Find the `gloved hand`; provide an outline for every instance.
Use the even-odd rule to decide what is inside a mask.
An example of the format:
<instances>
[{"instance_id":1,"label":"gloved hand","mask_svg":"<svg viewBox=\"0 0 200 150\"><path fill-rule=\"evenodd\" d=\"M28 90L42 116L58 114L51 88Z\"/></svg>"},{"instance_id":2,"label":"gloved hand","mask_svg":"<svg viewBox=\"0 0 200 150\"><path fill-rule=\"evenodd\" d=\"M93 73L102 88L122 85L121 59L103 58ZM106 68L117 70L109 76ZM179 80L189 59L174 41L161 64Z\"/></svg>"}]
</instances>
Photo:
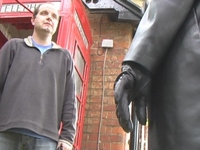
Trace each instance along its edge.
<instances>
[{"instance_id":1,"label":"gloved hand","mask_svg":"<svg viewBox=\"0 0 200 150\"><path fill-rule=\"evenodd\" d=\"M147 99L149 98L150 82L150 76L149 74L146 70L140 69L140 71L138 65L128 64L129 63L122 65L122 73L118 75L118 76L115 81L114 88L114 95L116 107L116 113L119 123L123 129L123 130L127 132L127 133L132 131L133 129L133 124L130 116L129 105L133 100L134 103L134 107L136 114L138 120L140 124L144 125L146 124L147 116L146 108L147 106Z\"/></svg>"}]
</instances>

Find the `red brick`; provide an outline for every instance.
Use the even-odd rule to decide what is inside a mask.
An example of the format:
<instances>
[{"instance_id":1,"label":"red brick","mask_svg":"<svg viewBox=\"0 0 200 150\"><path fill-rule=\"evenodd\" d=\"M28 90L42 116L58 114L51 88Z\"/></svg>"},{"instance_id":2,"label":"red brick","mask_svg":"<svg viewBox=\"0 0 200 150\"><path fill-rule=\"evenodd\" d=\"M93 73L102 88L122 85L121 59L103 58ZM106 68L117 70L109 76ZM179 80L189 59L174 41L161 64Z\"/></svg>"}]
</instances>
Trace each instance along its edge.
<instances>
[{"instance_id":1,"label":"red brick","mask_svg":"<svg viewBox=\"0 0 200 150\"><path fill-rule=\"evenodd\" d=\"M118 143L112 143L111 145L111 149L109 150L124 150L124 144Z\"/></svg>"},{"instance_id":2,"label":"red brick","mask_svg":"<svg viewBox=\"0 0 200 150\"><path fill-rule=\"evenodd\" d=\"M126 133L122 129L119 124L115 113L116 109L115 109L113 85L116 78L121 71L121 64L128 49L132 40L133 28L132 24L119 22L110 22L108 15L96 14L88 14L90 22L93 39L93 44L90 53L91 66L90 71L89 83L86 103L84 123L83 138L83 144L81 150L98 150L98 135L100 134L100 141L99 146L100 150L125 150L125 143ZM105 39L113 39L114 44L113 48L107 51L105 66L104 65L105 53L105 49L101 48L102 40ZM104 82L103 113L101 114L102 103L103 89L103 80ZM105 69L105 75L103 78L103 69ZM99 134L99 126L102 122L100 132ZM102 114L102 121L101 119Z\"/></svg>"}]
</instances>

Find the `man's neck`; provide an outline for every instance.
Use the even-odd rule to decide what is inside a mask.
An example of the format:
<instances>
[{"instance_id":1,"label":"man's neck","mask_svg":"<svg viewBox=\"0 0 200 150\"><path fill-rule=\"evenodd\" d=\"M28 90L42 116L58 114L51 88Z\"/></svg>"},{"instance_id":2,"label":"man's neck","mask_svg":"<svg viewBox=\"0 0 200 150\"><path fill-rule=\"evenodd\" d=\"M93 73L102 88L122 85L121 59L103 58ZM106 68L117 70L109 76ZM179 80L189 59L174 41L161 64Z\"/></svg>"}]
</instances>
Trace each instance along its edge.
<instances>
[{"instance_id":1,"label":"man's neck","mask_svg":"<svg viewBox=\"0 0 200 150\"><path fill-rule=\"evenodd\" d=\"M38 35L35 31L32 36L33 39L36 43L40 45L45 45L43 46L51 44L52 40L52 36L46 35L47 36L43 35Z\"/></svg>"}]
</instances>

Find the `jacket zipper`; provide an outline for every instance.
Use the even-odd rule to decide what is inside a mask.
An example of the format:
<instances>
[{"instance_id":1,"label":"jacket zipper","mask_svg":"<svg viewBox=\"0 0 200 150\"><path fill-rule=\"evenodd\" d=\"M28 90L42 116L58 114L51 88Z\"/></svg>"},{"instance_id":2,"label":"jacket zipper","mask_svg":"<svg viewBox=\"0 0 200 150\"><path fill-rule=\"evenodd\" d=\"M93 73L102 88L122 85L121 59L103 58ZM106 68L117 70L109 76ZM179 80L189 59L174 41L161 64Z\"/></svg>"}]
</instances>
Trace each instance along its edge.
<instances>
[{"instance_id":1,"label":"jacket zipper","mask_svg":"<svg viewBox=\"0 0 200 150\"><path fill-rule=\"evenodd\" d=\"M42 64L43 54L41 54L39 64L43 65Z\"/></svg>"}]
</instances>

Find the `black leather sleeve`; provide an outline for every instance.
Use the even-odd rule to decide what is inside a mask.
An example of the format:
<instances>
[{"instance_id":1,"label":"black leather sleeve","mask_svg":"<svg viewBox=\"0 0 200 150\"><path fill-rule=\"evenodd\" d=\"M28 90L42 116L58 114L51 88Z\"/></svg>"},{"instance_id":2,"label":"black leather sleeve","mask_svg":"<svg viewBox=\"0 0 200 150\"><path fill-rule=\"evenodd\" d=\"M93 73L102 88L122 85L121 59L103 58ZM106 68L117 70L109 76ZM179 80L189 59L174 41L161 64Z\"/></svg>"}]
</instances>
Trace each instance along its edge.
<instances>
[{"instance_id":1,"label":"black leather sleeve","mask_svg":"<svg viewBox=\"0 0 200 150\"><path fill-rule=\"evenodd\" d=\"M177 33L182 24L183 23L192 7L195 0L152 0L149 4L141 21L138 27L129 50L124 59L124 62L128 61L132 61L137 63L145 67L148 71L154 72L159 64L161 60L166 53L170 45Z\"/></svg>"}]
</instances>

